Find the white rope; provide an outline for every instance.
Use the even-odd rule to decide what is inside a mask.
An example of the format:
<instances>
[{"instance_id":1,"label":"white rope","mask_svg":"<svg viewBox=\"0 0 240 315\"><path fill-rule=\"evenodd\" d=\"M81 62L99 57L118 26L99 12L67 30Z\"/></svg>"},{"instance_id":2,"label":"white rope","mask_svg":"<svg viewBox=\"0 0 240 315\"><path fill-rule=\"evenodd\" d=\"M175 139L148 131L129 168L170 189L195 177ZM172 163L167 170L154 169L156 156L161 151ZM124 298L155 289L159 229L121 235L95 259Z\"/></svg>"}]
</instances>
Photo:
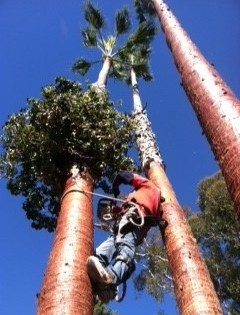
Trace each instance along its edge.
<instances>
[{"instance_id":1,"label":"white rope","mask_svg":"<svg viewBox=\"0 0 240 315\"><path fill-rule=\"evenodd\" d=\"M135 203L131 201L127 201L119 198L111 197L101 194L88 191L86 191L78 189L74 189L70 190L65 192L67 193L64 193L61 199L61 202L63 199L68 193L73 192L78 192L91 195L100 197L115 201L122 202L124 206L124 204L128 204L133 205L131 206L135 208L133 209L137 209L137 214L140 216L141 220L139 224L134 221L132 217L129 216L128 220L134 225L140 227L144 225L144 215L139 206ZM111 218L110 217L106 217L106 220L111 220ZM134 212L133 210L132 213ZM131 208L130 209L131 211Z\"/></svg>"},{"instance_id":2,"label":"white rope","mask_svg":"<svg viewBox=\"0 0 240 315\"><path fill-rule=\"evenodd\" d=\"M88 194L100 197L109 199L110 200L118 201L124 203L127 201L125 200L113 197L111 197L101 194L88 191L86 191L78 189L71 189L73 190L66 191L63 195L61 199L62 201L65 196L66 195L71 192L79 192L84 194Z\"/></svg>"}]
</instances>

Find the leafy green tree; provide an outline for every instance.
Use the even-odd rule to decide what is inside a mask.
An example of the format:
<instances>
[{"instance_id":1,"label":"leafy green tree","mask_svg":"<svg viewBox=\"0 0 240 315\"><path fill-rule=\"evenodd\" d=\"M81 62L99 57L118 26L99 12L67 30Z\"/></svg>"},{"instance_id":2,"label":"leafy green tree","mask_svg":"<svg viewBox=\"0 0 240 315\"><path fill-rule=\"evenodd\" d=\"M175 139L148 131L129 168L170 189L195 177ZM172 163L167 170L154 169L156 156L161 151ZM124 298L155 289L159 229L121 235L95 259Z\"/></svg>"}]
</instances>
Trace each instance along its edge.
<instances>
[{"instance_id":1,"label":"leafy green tree","mask_svg":"<svg viewBox=\"0 0 240 315\"><path fill-rule=\"evenodd\" d=\"M135 272L133 280L135 288L138 292L146 291L151 295L157 300L161 302L165 294L173 292L173 286L171 273L166 253L160 232L158 228L153 228L150 232L142 245L138 247L136 258L138 262L138 268L137 272Z\"/></svg>"},{"instance_id":2,"label":"leafy green tree","mask_svg":"<svg viewBox=\"0 0 240 315\"><path fill-rule=\"evenodd\" d=\"M93 315L116 315L118 314L114 311L110 310L106 308L106 305L99 301L95 304Z\"/></svg>"},{"instance_id":3,"label":"leafy green tree","mask_svg":"<svg viewBox=\"0 0 240 315\"><path fill-rule=\"evenodd\" d=\"M235 218L233 206L223 178L220 172L200 182L199 187L199 206L201 211L190 217L189 221L206 261L218 295L221 301L225 314L232 314L236 315L240 313L240 223Z\"/></svg>"},{"instance_id":4,"label":"leafy green tree","mask_svg":"<svg viewBox=\"0 0 240 315\"><path fill-rule=\"evenodd\" d=\"M120 168L129 168L133 167L133 161L127 154L133 140L132 125L130 118L114 109L106 91L99 93L94 88L90 87L85 91L81 88L80 84L63 78L57 78L55 84L44 87L41 99L28 99L28 106L10 117L4 126L4 133L1 137L3 152L0 158L1 175L6 177L8 190L15 195L22 195L24 199L23 208L33 227L37 229L45 228L49 231L55 230L55 238L45 274L41 291L38 297L37 315L43 315L58 314L63 313L92 315L92 294L90 282L86 270L86 260L92 251L93 228L92 215L91 190L99 187L108 192L108 183Z\"/></svg>"},{"instance_id":5,"label":"leafy green tree","mask_svg":"<svg viewBox=\"0 0 240 315\"><path fill-rule=\"evenodd\" d=\"M127 151L133 141L131 130L133 125L128 117L114 109L113 104L109 99L107 93L100 95L89 86L86 92L82 90L80 84L63 78L57 78L55 84L45 87L42 91L42 99L28 99L28 106L10 117L4 126L4 134L0 137L5 151L1 156L1 172L7 179L7 187L13 195L22 194L25 198L23 206L28 218L32 221L32 226L37 229L45 228L52 232L56 226L56 221L59 211L60 200L66 179L73 165L78 165L81 169L85 167L94 179L94 188L101 188L108 192L107 180L111 180L118 168L131 167L132 159L127 156Z\"/></svg>"}]
</instances>

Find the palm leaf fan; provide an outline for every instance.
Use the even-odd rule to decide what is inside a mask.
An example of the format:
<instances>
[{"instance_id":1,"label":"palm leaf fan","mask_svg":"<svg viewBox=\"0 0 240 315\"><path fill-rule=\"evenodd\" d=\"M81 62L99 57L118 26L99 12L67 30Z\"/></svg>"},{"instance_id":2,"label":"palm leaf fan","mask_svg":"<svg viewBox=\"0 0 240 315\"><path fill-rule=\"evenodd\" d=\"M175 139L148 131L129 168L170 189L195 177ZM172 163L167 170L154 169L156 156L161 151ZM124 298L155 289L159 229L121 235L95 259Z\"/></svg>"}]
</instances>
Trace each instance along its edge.
<instances>
[{"instance_id":1,"label":"palm leaf fan","mask_svg":"<svg viewBox=\"0 0 240 315\"><path fill-rule=\"evenodd\" d=\"M72 69L74 72L83 76L87 73L91 65L91 63L86 60L82 58L81 58L76 61L75 62L72 67Z\"/></svg>"},{"instance_id":2,"label":"palm leaf fan","mask_svg":"<svg viewBox=\"0 0 240 315\"><path fill-rule=\"evenodd\" d=\"M99 9L89 2L86 2L85 5L85 9L84 14L86 21L87 21L97 30L99 30L104 27L105 23L105 22L104 18Z\"/></svg>"},{"instance_id":3,"label":"palm leaf fan","mask_svg":"<svg viewBox=\"0 0 240 315\"><path fill-rule=\"evenodd\" d=\"M82 31L83 42L86 47L95 47L97 46L97 42L96 31L95 29L91 27L88 27L83 30Z\"/></svg>"},{"instance_id":4,"label":"palm leaf fan","mask_svg":"<svg viewBox=\"0 0 240 315\"><path fill-rule=\"evenodd\" d=\"M124 8L116 12L115 19L115 29L117 34L123 34L128 32L131 26L130 16L129 15L129 11L124 6Z\"/></svg>"}]
</instances>

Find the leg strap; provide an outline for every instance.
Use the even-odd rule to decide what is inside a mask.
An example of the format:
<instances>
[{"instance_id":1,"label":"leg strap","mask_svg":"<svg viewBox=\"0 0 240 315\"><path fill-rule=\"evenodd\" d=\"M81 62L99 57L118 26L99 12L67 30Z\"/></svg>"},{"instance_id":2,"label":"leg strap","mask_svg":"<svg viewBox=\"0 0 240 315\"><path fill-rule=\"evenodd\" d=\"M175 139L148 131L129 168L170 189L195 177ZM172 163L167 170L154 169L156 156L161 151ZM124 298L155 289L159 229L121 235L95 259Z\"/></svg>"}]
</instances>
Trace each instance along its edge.
<instances>
[{"instance_id":1,"label":"leg strap","mask_svg":"<svg viewBox=\"0 0 240 315\"><path fill-rule=\"evenodd\" d=\"M122 255L118 255L117 257L116 255L115 261L120 261L125 262L130 268L132 265L131 261Z\"/></svg>"},{"instance_id":2,"label":"leg strap","mask_svg":"<svg viewBox=\"0 0 240 315\"><path fill-rule=\"evenodd\" d=\"M135 262L134 260L131 260L121 255L118 255L115 259L115 264L117 261L121 261L125 263L128 267L129 268L127 273L124 278L125 282L128 279L135 270L136 267Z\"/></svg>"}]
</instances>

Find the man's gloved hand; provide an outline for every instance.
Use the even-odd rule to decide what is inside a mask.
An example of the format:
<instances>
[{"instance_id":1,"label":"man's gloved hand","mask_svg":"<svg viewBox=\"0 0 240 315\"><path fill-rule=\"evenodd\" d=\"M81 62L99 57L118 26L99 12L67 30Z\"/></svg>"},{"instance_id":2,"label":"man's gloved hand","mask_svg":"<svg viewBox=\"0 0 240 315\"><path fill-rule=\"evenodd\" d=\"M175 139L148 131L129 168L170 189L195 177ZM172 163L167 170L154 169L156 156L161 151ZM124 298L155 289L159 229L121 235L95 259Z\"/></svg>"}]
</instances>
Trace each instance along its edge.
<instances>
[{"instance_id":1,"label":"man's gloved hand","mask_svg":"<svg viewBox=\"0 0 240 315\"><path fill-rule=\"evenodd\" d=\"M118 186L122 184L126 184L131 185L131 183L133 179L134 176L133 173L132 173L128 171L120 171L116 176L113 181L112 186L113 184L113 188L114 186Z\"/></svg>"},{"instance_id":2,"label":"man's gloved hand","mask_svg":"<svg viewBox=\"0 0 240 315\"><path fill-rule=\"evenodd\" d=\"M120 193L119 186L122 184L126 184L131 185L132 182L134 177L133 173L132 173L128 171L120 171L116 176L114 180L113 179L112 188L112 193L116 198Z\"/></svg>"},{"instance_id":3,"label":"man's gloved hand","mask_svg":"<svg viewBox=\"0 0 240 315\"><path fill-rule=\"evenodd\" d=\"M113 197L117 197L120 193L119 187L117 186L113 186L112 189L112 194L115 196Z\"/></svg>"}]
</instances>

